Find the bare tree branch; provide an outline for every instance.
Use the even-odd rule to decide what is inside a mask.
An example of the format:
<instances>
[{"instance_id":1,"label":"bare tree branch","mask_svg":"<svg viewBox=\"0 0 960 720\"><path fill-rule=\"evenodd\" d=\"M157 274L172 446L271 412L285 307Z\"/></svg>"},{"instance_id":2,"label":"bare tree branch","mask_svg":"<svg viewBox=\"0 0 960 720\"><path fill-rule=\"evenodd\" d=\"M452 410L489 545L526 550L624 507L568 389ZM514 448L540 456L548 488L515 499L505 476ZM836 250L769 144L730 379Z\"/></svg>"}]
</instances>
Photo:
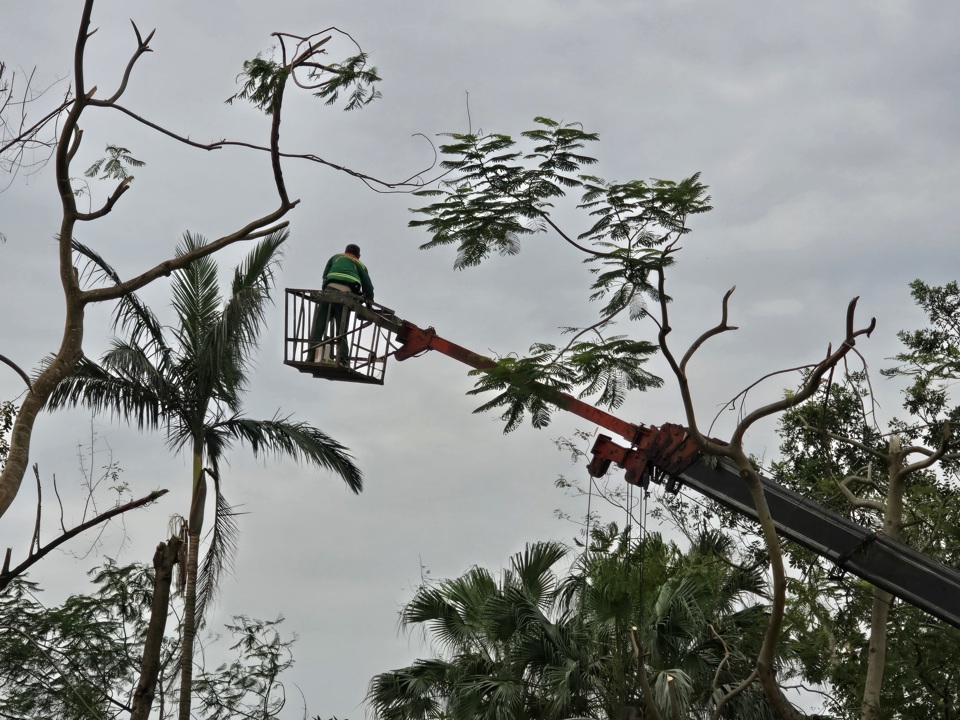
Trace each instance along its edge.
<instances>
[{"instance_id":1,"label":"bare tree branch","mask_svg":"<svg viewBox=\"0 0 960 720\"><path fill-rule=\"evenodd\" d=\"M864 335L869 337L876 325L876 319L872 318L868 327L854 330L854 321L856 305L859 298L854 298L848 305L846 324L846 335L842 344L834 352L828 352L827 357L816 365L799 390L791 396L758 408L749 414L740 422L731 440L731 444L739 442L749 427L759 420L774 414L780 413L807 400L816 392L822 378L831 368L835 367L854 346L857 337Z\"/></svg>"},{"instance_id":2,"label":"bare tree branch","mask_svg":"<svg viewBox=\"0 0 960 720\"><path fill-rule=\"evenodd\" d=\"M29 390L32 386L30 378L22 368L4 355L0 355L0 361L6 364L14 370L24 381Z\"/></svg>"},{"instance_id":3,"label":"bare tree branch","mask_svg":"<svg viewBox=\"0 0 960 720\"><path fill-rule=\"evenodd\" d=\"M107 200L102 208L96 211L89 213L77 213L77 220L82 221L89 221L97 219L104 216L109 213L122 195L130 188L130 184L134 178L132 175L124 178Z\"/></svg>"},{"instance_id":4,"label":"bare tree branch","mask_svg":"<svg viewBox=\"0 0 960 720\"><path fill-rule=\"evenodd\" d=\"M11 570L3 572L0 576L0 590L4 589L13 579L24 572L50 552L69 540L88 529L126 512L152 503L168 492L165 488L153 492L139 499L123 504L96 516L90 520L70 529L42 548L38 544L36 553L32 548L26 560Z\"/></svg>"},{"instance_id":5,"label":"bare tree branch","mask_svg":"<svg viewBox=\"0 0 960 720\"><path fill-rule=\"evenodd\" d=\"M710 338L728 331L739 329L735 326L730 326L727 324L728 316L728 302L737 286L733 286L724 295L721 303L722 309L721 320L717 325L702 334L691 345L683 357L679 366L680 372L685 373L687 364L695 352Z\"/></svg>"},{"instance_id":6,"label":"bare tree branch","mask_svg":"<svg viewBox=\"0 0 960 720\"><path fill-rule=\"evenodd\" d=\"M138 59L145 53L153 51L149 47L149 43L156 31L152 30L145 39L142 39L140 32L135 23L131 20L132 25L137 39L137 48L126 67L120 84L116 92L105 102L111 105L119 99L125 91L133 68Z\"/></svg>"}]
</instances>

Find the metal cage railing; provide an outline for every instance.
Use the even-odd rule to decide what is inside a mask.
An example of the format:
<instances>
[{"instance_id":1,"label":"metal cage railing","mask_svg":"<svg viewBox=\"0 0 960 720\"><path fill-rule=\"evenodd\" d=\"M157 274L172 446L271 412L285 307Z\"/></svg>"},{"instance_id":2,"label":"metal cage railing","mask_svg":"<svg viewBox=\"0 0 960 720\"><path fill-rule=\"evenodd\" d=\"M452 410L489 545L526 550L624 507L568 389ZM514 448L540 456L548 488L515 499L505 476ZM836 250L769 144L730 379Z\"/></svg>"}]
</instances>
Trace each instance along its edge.
<instances>
[{"instance_id":1,"label":"metal cage railing","mask_svg":"<svg viewBox=\"0 0 960 720\"><path fill-rule=\"evenodd\" d=\"M358 296L333 290L286 289L284 363L314 376L332 380L378 384L384 384L387 358L397 350L392 338L401 325L392 310L372 302L365 302ZM336 313L340 313L339 334L335 330L336 324L332 321Z\"/></svg>"}]
</instances>

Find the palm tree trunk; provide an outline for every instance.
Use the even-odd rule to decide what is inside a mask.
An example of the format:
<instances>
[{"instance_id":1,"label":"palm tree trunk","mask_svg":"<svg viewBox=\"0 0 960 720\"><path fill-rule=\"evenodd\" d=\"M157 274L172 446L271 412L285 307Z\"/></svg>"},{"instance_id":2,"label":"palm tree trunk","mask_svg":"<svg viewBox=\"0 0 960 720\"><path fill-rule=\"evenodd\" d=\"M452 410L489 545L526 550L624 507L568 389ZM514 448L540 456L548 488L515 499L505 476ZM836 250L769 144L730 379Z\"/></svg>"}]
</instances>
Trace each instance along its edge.
<instances>
[{"instance_id":1,"label":"palm tree trunk","mask_svg":"<svg viewBox=\"0 0 960 720\"><path fill-rule=\"evenodd\" d=\"M181 657L181 679L179 703L179 720L190 720L190 715L192 696L193 657L194 640L196 633L195 611L196 605L196 583L198 563L198 549L200 538L199 531L195 532L191 526L188 539L187 578L184 608Z\"/></svg>"},{"instance_id":2,"label":"palm tree trunk","mask_svg":"<svg viewBox=\"0 0 960 720\"><path fill-rule=\"evenodd\" d=\"M206 489L206 484L203 471L202 438L194 442L193 467L193 495L188 524L188 547L182 640L181 665L181 681L179 703L179 720L190 720L190 714L192 698L193 652L196 630L196 601L199 548L201 530L203 523Z\"/></svg>"}]
</instances>

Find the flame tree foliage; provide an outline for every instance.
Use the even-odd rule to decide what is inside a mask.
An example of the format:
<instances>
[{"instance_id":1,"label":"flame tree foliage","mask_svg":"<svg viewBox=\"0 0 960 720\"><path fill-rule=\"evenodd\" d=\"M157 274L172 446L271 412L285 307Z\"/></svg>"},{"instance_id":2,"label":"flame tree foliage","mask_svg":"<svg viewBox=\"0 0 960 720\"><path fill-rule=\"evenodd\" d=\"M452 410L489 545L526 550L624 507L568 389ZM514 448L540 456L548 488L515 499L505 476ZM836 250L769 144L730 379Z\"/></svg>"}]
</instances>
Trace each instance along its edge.
<instances>
[{"instance_id":1,"label":"flame tree foliage","mask_svg":"<svg viewBox=\"0 0 960 720\"><path fill-rule=\"evenodd\" d=\"M612 525L592 531L591 549L571 562L568 550L557 543L534 543L515 556L499 577L477 566L458 578L422 585L399 614L403 629L424 631L439 655L374 677L367 700L381 720L429 720L435 718L497 720L501 718L556 720L573 717L620 719L634 712L643 717L711 718L717 701L749 671L762 637L767 600L761 563L741 564L729 537L709 529L698 534L686 552L654 533L635 541ZM718 718L773 718L772 711L756 684L727 703ZM636 632L647 655L650 692L645 694L632 633Z\"/></svg>"},{"instance_id":2,"label":"flame tree foliage","mask_svg":"<svg viewBox=\"0 0 960 720\"><path fill-rule=\"evenodd\" d=\"M660 386L663 380L642 369L647 357L658 349L654 343L609 333L618 317L637 318L646 315L646 300L659 301L661 294L652 281L652 272L671 266L678 241L688 231L687 218L710 210L706 188L696 175L679 182L660 180L616 183L577 171L597 161L582 150L599 137L574 123L563 124L538 116L535 128L520 134L530 147L523 151L512 137L500 134L452 134L452 143L440 146L447 159L441 165L453 175L443 186L414 193L437 201L414 211L427 217L411 221L411 226L425 228L433 237L422 248L457 245L456 269L477 265L495 253L508 256L519 252L520 238L550 229L586 254L594 277L590 300L604 300L598 321L587 328L568 328L574 337L562 348L550 343L535 343L526 357L501 359L496 368L479 372L476 393L495 391L497 395L477 410L500 409L508 431L518 427L528 412L535 427L548 425L552 407L526 385L531 378L560 391L599 396L599 402L614 409L623 402L626 392ZM572 189L582 192L579 208L589 213L590 227L574 237L566 233L550 216L555 203Z\"/></svg>"},{"instance_id":3,"label":"flame tree foliage","mask_svg":"<svg viewBox=\"0 0 960 720\"><path fill-rule=\"evenodd\" d=\"M104 720L128 715L140 672L140 656L148 625L154 579L152 569L139 565L120 566L109 561L89 573L94 588L86 595L72 595L61 604L48 607L41 602L41 590L36 584L18 577L0 598L0 716L7 718L74 718L78 720ZM196 683L198 715L202 720L243 717L264 720L279 717L287 701L282 675L293 663L292 647L297 639L281 634L282 617L270 622L238 616L224 627L234 641L230 649L234 656L215 669L200 671ZM168 720L178 712L175 688L179 642L170 636L163 643L156 718Z\"/></svg>"}]
</instances>

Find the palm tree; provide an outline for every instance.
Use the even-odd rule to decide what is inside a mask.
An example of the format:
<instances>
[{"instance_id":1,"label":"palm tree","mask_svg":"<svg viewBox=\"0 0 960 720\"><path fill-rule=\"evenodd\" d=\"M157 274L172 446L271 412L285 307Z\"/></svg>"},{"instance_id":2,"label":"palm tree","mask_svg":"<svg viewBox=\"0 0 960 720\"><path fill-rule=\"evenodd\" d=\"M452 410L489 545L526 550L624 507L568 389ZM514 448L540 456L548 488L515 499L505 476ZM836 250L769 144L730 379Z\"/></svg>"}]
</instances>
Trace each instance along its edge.
<instances>
[{"instance_id":1,"label":"palm tree","mask_svg":"<svg viewBox=\"0 0 960 720\"><path fill-rule=\"evenodd\" d=\"M222 494L221 460L234 443L247 444L255 455L272 454L303 460L339 475L353 492L360 493L363 477L344 447L314 426L279 415L264 421L242 416L242 398L249 381L250 362L257 345L286 231L277 231L262 239L235 270L228 297L221 297L215 261L207 255L174 274L172 285L172 304L178 323L173 329L163 327L153 313L134 295L119 304L114 324L126 333L125 339L115 339L98 364L84 357L73 375L62 383L47 403L52 409L84 404L96 412L107 411L142 429L164 429L169 447L178 452L187 449L192 453L192 502L186 525L188 531L180 704L180 720L189 720L195 634L221 575L232 559L237 533L235 514ZM215 496L213 525L202 568L198 569L208 476L213 480ZM186 233L177 253L187 253L206 245L202 238ZM116 274L97 257L87 254L109 278Z\"/></svg>"},{"instance_id":2,"label":"palm tree","mask_svg":"<svg viewBox=\"0 0 960 720\"><path fill-rule=\"evenodd\" d=\"M538 665L536 644L544 638L540 630L556 605L559 588L555 566L566 557L567 550L557 543L535 543L514 558L498 580L485 569L476 567L458 578L420 587L401 613L401 625L408 629L420 626L435 639L445 657L416 661L412 666L379 675L372 680L368 697L377 716L385 720L426 720L443 717L491 720L542 718L542 697L536 690Z\"/></svg>"},{"instance_id":3,"label":"palm tree","mask_svg":"<svg viewBox=\"0 0 960 720\"><path fill-rule=\"evenodd\" d=\"M479 567L456 579L421 587L400 615L404 628L420 627L438 643L441 657L417 661L409 667L378 675L372 680L367 699L380 720L432 720L443 717L455 720L561 720L572 717L617 718L634 706L642 717L646 704L631 641L632 629L636 626L652 691L652 701L662 717L709 718L718 698L748 675L765 626L765 587L759 571L730 562L730 542L718 533L702 533L687 552L653 534L635 542L612 526L594 532L590 551L561 573L568 554L556 543L536 543L514 558L498 580ZM752 686L723 707L720 718L773 718L760 689Z\"/></svg>"}]
</instances>

